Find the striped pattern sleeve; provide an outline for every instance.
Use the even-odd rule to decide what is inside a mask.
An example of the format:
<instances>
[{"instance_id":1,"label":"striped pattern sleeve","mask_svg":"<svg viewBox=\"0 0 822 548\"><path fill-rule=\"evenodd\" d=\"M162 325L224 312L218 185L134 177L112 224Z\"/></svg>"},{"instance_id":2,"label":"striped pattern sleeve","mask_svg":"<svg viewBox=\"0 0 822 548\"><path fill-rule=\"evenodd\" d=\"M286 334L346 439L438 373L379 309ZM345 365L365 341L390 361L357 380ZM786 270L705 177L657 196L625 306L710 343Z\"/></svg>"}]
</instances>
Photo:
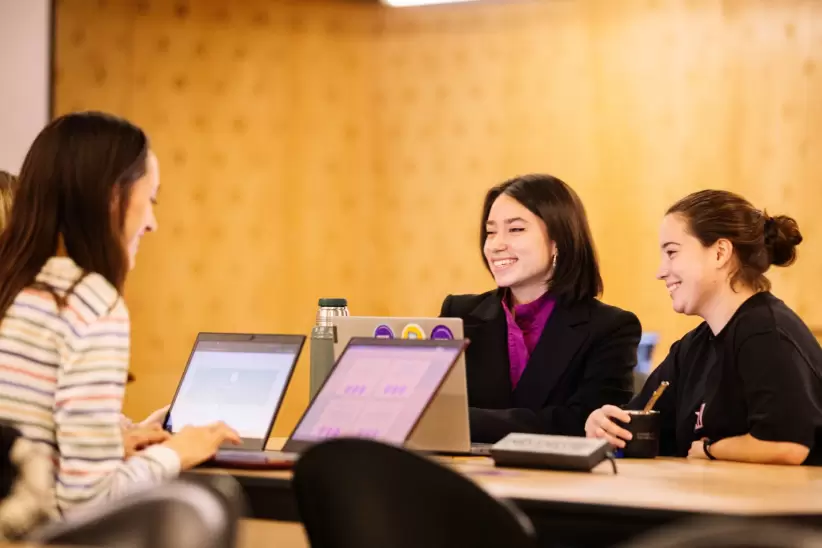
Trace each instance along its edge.
<instances>
[{"instance_id":1,"label":"striped pattern sleeve","mask_svg":"<svg viewBox=\"0 0 822 548\"><path fill-rule=\"evenodd\" d=\"M56 493L58 507L65 512L77 506L121 497L132 490L163 481L179 474L180 459L173 450L160 446L153 446L125 460L120 413L125 387L129 353L129 324L127 308L119 295L111 294L112 288L100 275L92 274L85 277L71 294L61 315L66 325L58 347L60 356L53 407L54 428L57 448Z\"/></svg>"}]
</instances>

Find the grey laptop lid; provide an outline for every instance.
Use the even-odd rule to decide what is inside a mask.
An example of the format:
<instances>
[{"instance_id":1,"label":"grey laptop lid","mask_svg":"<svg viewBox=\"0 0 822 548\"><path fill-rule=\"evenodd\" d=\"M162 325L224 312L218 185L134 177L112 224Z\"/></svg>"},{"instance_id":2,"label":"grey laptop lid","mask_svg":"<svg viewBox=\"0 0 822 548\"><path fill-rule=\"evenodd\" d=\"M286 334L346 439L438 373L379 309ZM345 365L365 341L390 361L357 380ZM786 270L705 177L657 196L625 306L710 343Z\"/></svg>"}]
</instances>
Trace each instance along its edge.
<instances>
[{"instance_id":1,"label":"grey laptop lid","mask_svg":"<svg viewBox=\"0 0 822 548\"><path fill-rule=\"evenodd\" d=\"M406 445L410 448L439 453L467 454L471 452L465 357L462 353L442 387L427 409ZM370 337L388 339L463 339L463 324L460 318L348 316L334 318L337 336L333 346L336 359L352 337Z\"/></svg>"},{"instance_id":2,"label":"grey laptop lid","mask_svg":"<svg viewBox=\"0 0 822 548\"><path fill-rule=\"evenodd\" d=\"M243 442L241 446L226 444L227 449L263 450L279 410L306 337L301 335L243 334L223 333L199 333L162 428L174 434L187 425L200 425L223 421L239 433Z\"/></svg>"}]
</instances>

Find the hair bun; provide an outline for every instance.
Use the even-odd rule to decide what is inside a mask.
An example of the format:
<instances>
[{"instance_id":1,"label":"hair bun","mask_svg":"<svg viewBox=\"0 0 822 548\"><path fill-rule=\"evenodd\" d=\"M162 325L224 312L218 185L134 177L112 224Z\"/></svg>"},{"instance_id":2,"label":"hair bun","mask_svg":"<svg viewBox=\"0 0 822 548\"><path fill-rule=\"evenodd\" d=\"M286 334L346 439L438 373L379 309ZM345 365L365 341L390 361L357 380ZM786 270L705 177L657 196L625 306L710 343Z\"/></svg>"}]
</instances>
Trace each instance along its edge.
<instances>
[{"instance_id":1,"label":"hair bun","mask_svg":"<svg viewBox=\"0 0 822 548\"><path fill-rule=\"evenodd\" d=\"M794 263L796 259L796 246L800 244L803 240L797 222L791 217L782 215L771 217L765 214L765 223L764 227L765 239L765 245L767 249L771 264L778 266L788 266Z\"/></svg>"}]
</instances>

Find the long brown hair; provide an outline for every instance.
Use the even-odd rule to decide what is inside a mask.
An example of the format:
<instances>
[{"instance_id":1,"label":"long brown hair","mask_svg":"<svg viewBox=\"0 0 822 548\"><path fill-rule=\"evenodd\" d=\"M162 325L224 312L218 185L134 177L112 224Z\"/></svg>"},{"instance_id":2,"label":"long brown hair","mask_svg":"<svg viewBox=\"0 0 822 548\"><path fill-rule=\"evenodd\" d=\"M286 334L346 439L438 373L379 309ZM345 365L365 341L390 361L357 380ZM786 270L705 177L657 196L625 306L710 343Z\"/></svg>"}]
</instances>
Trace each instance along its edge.
<instances>
[{"instance_id":1,"label":"long brown hair","mask_svg":"<svg viewBox=\"0 0 822 548\"><path fill-rule=\"evenodd\" d=\"M0 170L0 231L3 230L8 222L9 217L17 182L17 178L12 174L2 170Z\"/></svg>"},{"instance_id":2,"label":"long brown hair","mask_svg":"<svg viewBox=\"0 0 822 548\"><path fill-rule=\"evenodd\" d=\"M721 190L704 190L686 196L670 207L666 214L681 214L688 226L688 230L707 248L720 239L731 241L738 266L731 278L731 286L741 282L757 291L770 291L771 285L765 274L771 265L787 267L796 261L796 248L803 240L797 223L793 218L784 215L772 216L756 208L744 198L732 192Z\"/></svg>"},{"instance_id":3,"label":"long brown hair","mask_svg":"<svg viewBox=\"0 0 822 548\"><path fill-rule=\"evenodd\" d=\"M70 113L56 119L41 131L30 148L21 169L9 224L0 236L0 317L3 317L18 293L31 284L47 260L55 254L61 239L70 258L87 273L99 273L121 293L129 267L129 261L123 238L125 216L133 183L145 174L149 140L142 130L125 120L100 112Z\"/></svg>"}]
</instances>

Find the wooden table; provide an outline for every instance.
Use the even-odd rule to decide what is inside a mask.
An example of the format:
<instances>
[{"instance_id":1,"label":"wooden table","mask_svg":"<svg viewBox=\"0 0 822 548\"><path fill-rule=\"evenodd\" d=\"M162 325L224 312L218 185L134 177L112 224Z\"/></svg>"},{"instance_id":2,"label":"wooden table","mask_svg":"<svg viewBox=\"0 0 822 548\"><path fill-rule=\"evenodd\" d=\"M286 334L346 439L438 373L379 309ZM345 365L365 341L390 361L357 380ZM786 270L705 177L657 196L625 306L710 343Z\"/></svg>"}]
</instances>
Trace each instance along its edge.
<instances>
[{"instance_id":1,"label":"wooden table","mask_svg":"<svg viewBox=\"0 0 822 548\"><path fill-rule=\"evenodd\" d=\"M287 522L251 519L245 519L240 522L237 543L237 548L308 548L309 546L302 524L293 522Z\"/></svg>"},{"instance_id":2,"label":"wooden table","mask_svg":"<svg viewBox=\"0 0 822 548\"><path fill-rule=\"evenodd\" d=\"M494 496L513 501L530 517L542 535L549 535L552 542L565 540L578 545L596 545L620 541L677 519L699 515L758 516L789 519L822 526L822 468L754 465L700 460L660 458L652 460L618 460L618 474L614 476L609 462L604 463L590 473L549 471L497 468L489 458L438 458L467 476ZM248 495L254 518L290 521L299 521L291 488L291 473L287 471L259 471L204 469L200 473L227 473L238 479Z\"/></svg>"},{"instance_id":3,"label":"wooden table","mask_svg":"<svg viewBox=\"0 0 822 548\"><path fill-rule=\"evenodd\" d=\"M700 460L660 458L652 460L618 460L618 474L614 475L608 462L599 466L591 473L576 473L495 468L490 461L473 464L457 464L456 468L477 482L494 496L520 501L557 502L572 504L611 506L617 508L712 514L753 515L787 515L806 514L822 516L822 468L754 465Z\"/></svg>"}]
</instances>

